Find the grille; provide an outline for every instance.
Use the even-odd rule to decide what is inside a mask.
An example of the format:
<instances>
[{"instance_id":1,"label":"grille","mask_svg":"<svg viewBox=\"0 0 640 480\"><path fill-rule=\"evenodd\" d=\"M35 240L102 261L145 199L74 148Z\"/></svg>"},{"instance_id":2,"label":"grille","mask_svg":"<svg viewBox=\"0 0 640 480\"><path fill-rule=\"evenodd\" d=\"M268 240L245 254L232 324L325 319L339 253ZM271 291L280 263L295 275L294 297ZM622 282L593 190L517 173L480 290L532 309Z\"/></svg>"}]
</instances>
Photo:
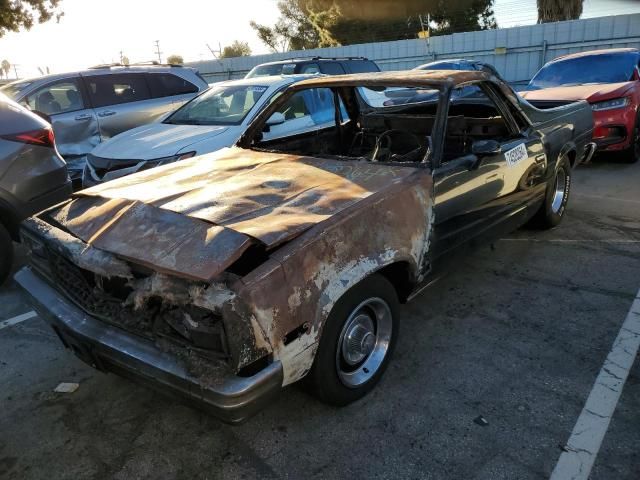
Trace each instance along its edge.
<instances>
[{"instance_id":1,"label":"grille","mask_svg":"<svg viewBox=\"0 0 640 480\"><path fill-rule=\"evenodd\" d=\"M190 305L178 307L161 307L161 302L156 303L149 301L144 308L136 310L124 304L126 299L132 290L127 284L126 279L120 278L107 279L79 267L58 253L47 249L47 259L52 280L63 294L88 314L108 323L154 341L160 337L182 345L187 345L200 354L209 357L228 358L228 350L224 329L221 317L201 308ZM183 321L188 317L190 322Z\"/></svg>"},{"instance_id":2,"label":"grille","mask_svg":"<svg viewBox=\"0 0 640 480\"><path fill-rule=\"evenodd\" d=\"M62 256L50 250L48 256L51 273L58 288L72 301L86 312L91 315L109 323L129 328L133 328L136 332L149 334L148 328L152 320L148 317L151 312L134 311L122 304L129 290L122 288L122 298L117 298L108 294L97 285L96 280L101 281L100 277L77 266ZM120 279L124 286L124 279Z\"/></svg>"},{"instance_id":3,"label":"grille","mask_svg":"<svg viewBox=\"0 0 640 480\"><path fill-rule=\"evenodd\" d=\"M126 160L116 160L99 157L89 154L87 157L87 162L90 163L95 173L101 178L107 173L111 171L116 171L122 169L132 167L143 160L130 159Z\"/></svg>"}]
</instances>

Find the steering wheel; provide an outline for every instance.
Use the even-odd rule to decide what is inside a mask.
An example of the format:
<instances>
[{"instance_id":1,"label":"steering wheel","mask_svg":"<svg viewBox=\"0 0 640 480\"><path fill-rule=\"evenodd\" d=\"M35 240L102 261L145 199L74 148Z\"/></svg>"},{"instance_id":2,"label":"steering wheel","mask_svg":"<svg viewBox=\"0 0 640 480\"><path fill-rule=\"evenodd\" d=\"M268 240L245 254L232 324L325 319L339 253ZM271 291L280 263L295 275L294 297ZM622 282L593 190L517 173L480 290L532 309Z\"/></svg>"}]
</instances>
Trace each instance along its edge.
<instances>
[{"instance_id":1,"label":"steering wheel","mask_svg":"<svg viewBox=\"0 0 640 480\"><path fill-rule=\"evenodd\" d=\"M395 161L399 162L406 161L413 161L425 148L422 144L418 136L405 130L392 129L384 132L377 138L375 148L371 158L371 162L388 161ZM401 152L393 153L392 150L394 144L402 144ZM405 146L413 144L413 148Z\"/></svg>"}]
</instances>

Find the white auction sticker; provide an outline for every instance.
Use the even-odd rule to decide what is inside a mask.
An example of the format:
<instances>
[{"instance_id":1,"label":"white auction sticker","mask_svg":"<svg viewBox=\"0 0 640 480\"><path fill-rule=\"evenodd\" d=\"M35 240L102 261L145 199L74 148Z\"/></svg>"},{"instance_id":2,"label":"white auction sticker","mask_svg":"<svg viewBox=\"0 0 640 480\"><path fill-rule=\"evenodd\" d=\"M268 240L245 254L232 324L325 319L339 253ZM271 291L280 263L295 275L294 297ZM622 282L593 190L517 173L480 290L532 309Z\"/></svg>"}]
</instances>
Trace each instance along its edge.
<instances>
[{"instance_id":1,"label":"white auction sticker","mask_svg":"<svg viewBox=\"0 0 640 480\"><path fill-rule=\"evenodd\" d=\"M514 166L528 157L526 146L522 143L514 148L505 152L505 156L508 166Z\"/></svg>"}]
</instances>

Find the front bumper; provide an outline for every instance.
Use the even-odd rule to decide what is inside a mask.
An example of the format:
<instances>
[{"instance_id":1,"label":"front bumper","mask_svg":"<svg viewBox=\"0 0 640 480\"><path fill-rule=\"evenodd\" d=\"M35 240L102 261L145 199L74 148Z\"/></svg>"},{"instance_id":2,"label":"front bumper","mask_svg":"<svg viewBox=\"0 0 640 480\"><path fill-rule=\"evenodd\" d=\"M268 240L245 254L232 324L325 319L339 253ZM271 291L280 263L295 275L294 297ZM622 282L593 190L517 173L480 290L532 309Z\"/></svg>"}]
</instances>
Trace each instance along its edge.
<instances>
[{"instance_id":1,"label":"front bumper","mask_svg":"<svg viewBox=\"0 0 640 480\"><path fill-rule=\"evenodd\" d=\"M597 145L599 151L617 151L627 149L631 144L631 138L636 119L636 109L631 105L624 108L593 112L594 120L594 125L593 140Z\"/></svg>"},{"instance_id":2,"label":"front bumper","mask_svg":"<svg viewBox=\"0 0 640 480\"><path fill-rule=\"evenodd\" d=\"M241 377L231 374L215 374L204 381L191 375L175 356L159 349L154 343L106 324L88 315L66 299L27 266L16 274L15 280L30 296L34 307L41 317L50 324L65 346L73 351L80 359L102 371L115 373L142 383L192 400L222 420L231 423L240 423L256 413L281 390L283 375L282 365L279 361L275 361L251 377Z\"/></svg>"}]
</instances>

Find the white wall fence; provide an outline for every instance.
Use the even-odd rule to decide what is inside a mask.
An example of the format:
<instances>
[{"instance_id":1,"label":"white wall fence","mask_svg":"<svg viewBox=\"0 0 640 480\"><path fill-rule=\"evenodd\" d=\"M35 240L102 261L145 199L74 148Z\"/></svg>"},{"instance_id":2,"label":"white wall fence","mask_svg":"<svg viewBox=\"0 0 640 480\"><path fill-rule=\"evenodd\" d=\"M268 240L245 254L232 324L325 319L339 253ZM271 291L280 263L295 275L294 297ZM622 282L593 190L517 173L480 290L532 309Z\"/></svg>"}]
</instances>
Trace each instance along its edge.
<instances>
[{"instance_id":1,"label":"white wall fence","mask_svg":"<svg viewBox=\"0 0 640 480\"><path fill-rule=\"evenodd\" d=\"M456 34L432 37L429 41L422 39L404 40L353 45L342 47L323 48L207 61L191 62L186 65L197 68L207 81L212 82L243 77L253 66L270 61L311 56L336 57L362 56L373 60L384 70L404 70L438 59L457 58L472 58L493 64L506 80L514 84L525 84L545 62L561 55L600 48L629 47L640 48L640 14L630 14L562 22Z\"/></svg>"}]
</instances>

